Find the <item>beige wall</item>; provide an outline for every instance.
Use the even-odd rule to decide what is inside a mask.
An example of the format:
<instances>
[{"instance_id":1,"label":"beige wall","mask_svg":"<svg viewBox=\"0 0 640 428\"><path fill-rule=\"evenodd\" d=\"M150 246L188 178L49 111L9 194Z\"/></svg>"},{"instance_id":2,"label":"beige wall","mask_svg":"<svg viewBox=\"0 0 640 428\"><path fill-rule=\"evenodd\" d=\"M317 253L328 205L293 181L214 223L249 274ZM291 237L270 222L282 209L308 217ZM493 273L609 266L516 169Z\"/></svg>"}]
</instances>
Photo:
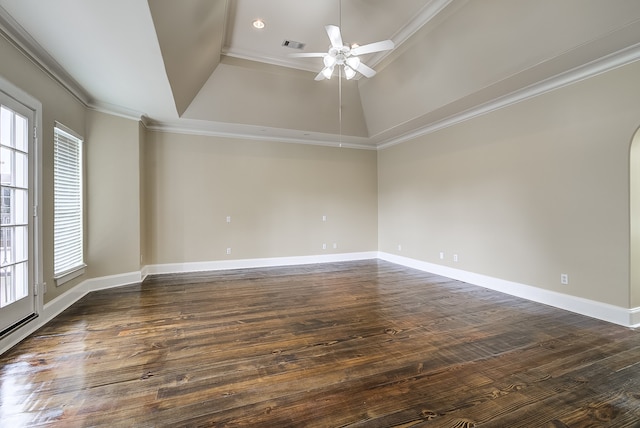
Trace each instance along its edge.
<instances>
[{"instance_id":1,"label":"beige wall","mask_svg":"<svg viewBox=\"0 0 640 428\"><path fill-rule=\"evenodd\" d=\"M82 135L84 131L86 112L84 106L74 97L43 72L2 37L0 37L0 75L7 80L42 103L42 163L43 167L42 176L43 187L42 192L43 198L41 210L43 229L43 277L48 287L48 291L44 298L45 302L71 288L84 279L80 278L56 288L53 278L53 136L55 121L60 122Z\"/></svg>"},{"instance_id":2,"label":"beige wall","mask_svg":"<svg viewBox=\"0 0 640 428\"><path fill-rule=\"evenodd\" d=\"M148 264L155 264L272 257L283 257L367 251L375 251L377 246L377 206L376 153L371 151L276 143L248 141L210 137L149 132L146 153ZM232 255L226 255L226 248L232 248ZM327 250L322 250L322 243L327 243ZM231 223L226 222L226 216L231 216ZM328 221L321 221L324 214Z\"/></svg>"},{"instance_id":3,"label":"beige wall","mask_svg":"<svg viewBox=\"0 0 640 428\"><path fill-rule=\"evenodd\" d=\"M402 245L401 255L624 307L629 307L629 143L640 121L640 87L637 83L640 63L636 63L423 137L379 152L379 247L382 252L398 253L397 245ZM570 285L560 286L560 273L569 274ZM458 264L451 261L454 253L460 255ZM447 255L442 263L438 257L441 250Z\"/></svg>"},{"instance_id":4,"label":"beige wall","mask_svg":"<svg viewBox=\"0 0 640 428\"><path fill-rule=\"evenodd\" d=\"M91 111L0 37L0 75L43 103L43 174L44 278L48 285L45 303L86 279L137 271L143 265L268 257L297 256L379 250L625 307L640 307L640 248L639 199L640 151L636 140L629 159L629 144L640 122L639 86L640 62L379 152L152 132L135 121ZM53 127L56 120L85 136L87 193L86 238L87 274L59 288L53 282ZM570 275L569 286L559 285L560 272ZM447 259L439 261L438 252L444 251ZM461 261L453 263L452 254L457 253Z\"/></svg>"},{"instance_id":5,"label":"beige wall","mask_svg":"<svg viewBox=\"0 0 640 428\"><path fill-rule=\"evenodd\" d=\"M94 111L90 111L87 117L85 152L86 166L86 186L85 191L87 211L85 215L87 236L85 246L86 250L87 276L93 278L132 272L140 270L140 206L141 192L139 176L140 170L140 149L141 131L140 124L136 121Z\"/></svg>"}]
</instances>

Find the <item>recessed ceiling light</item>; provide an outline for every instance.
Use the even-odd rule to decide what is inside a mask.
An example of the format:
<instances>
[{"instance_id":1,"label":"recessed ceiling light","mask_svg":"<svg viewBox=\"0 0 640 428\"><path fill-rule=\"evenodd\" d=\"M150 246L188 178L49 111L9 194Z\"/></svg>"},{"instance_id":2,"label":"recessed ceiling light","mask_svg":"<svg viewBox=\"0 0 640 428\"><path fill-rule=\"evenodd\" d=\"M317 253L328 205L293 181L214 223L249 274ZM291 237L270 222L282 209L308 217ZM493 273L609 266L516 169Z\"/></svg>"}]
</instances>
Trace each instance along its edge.
<instances>
[{"instance_id":1,"label":"recessed ceiling light","mask_svg":"<svg viewBox=\"0 0 640 428\"><path fill-rule=\"evenodd\" d=\"M259 29L263 29L265 26L265 22L260 19L255 19L252 24L254 28Z\"/></svg>"}]
</instances>

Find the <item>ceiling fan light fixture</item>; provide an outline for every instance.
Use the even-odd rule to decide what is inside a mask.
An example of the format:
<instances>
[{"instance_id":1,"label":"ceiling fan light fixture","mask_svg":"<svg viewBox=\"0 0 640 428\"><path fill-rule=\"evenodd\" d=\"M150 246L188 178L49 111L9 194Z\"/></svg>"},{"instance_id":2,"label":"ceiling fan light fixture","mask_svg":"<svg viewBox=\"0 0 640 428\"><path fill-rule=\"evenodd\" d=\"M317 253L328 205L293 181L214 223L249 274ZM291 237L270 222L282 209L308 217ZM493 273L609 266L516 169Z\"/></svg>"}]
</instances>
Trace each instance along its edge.
<instances>
[{"instance_id":1,"label":"ceiling fan light fixture","mask_svg":"<svg viewBox=\"0 0 640 428\"><path fill-rule=\"evenodd\" d=\"M328 54L324 56L323 60L325 67L329 68L333 68L336 65L337 61L336 57L329 54Z\"/></svg>"},{"instance_id":2,"label":"ceiling fan light fixture","mask_svg":"<svg viewBox=\"0 0 640 428\"><path fill-rule=\"evenodd\" d=\"M355 70L353 69L348 65L344 65L344 68L345 76L347 80L351 80L356 74Z\"/></svg>"},{"instance_id":3,"label":"ceiling fan light fixture","mask_svg":"<svg viewBox=\"0 0 640 428\"><path fill-rule=\"evenodd\" d=\"M354 56L350 56L352 57L348 57L345 62L351 68L355 70L357 70L360 65L360 61L361 62L359 58Z\"/></svg>"},{"instance_id":4,"label":"ceiling fan light fixture","mask_svg":"<svg viewBox=\"0 0 640 428\"><path fill-rule=\"evenodd\" d=\"M390 40L385 40L372 43L361 46L354 44L350 46L343 43L340 27L333 25L326 25L325 29L329 38L331 45L326 53L320 52L315 52L295 54L290 55L302 58L306 57L313 58L319 57L323 58L324 68L313 79L317 81L329 79L332 75L336 65L341 72L344 68L344 74L347 79L352 79L359 73L365 77L370 78L374 76L376 72L360 60L358 56L392 49L395 47L394 42Z\"/></svg>"},{"instance_id":5,"label":"ceiling fan light fixture","mask_svg":"<svg viewBox=\"0 0 640 428\"><path fill-rule=\"evenodd\" d=\"M331 66L329 67L325 67L322 71L323 76L327 79L330 79L333 73L334 67L335 66Z\"/></svg>"}]
</instances>

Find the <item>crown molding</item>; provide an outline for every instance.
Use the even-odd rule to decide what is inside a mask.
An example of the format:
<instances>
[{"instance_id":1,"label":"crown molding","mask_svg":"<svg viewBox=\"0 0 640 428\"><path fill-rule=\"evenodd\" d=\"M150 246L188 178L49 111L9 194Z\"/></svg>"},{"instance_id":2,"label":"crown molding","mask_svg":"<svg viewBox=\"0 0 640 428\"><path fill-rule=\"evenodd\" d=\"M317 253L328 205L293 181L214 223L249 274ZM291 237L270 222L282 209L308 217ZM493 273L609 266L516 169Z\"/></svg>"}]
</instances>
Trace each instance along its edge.
<instances>
[{"instance_id":1,"label":"crown molding","mask_svg":"<svg viewBox=\"0 0 640 428\"><path fill-rule=\"evenodd\" d=\"M253 125L231 124L180 119L166 121L150 119L145 113L94 100L64 69L60 64L43 49L5 9L0 6L0 35L4 38L48 76L66 90L76 99L89 109L141 122L148 129L154 131L265 141L372 150L382 150L423 136L463 122L590 78L614 69L636 62L640 59L640 42L580 66L574 68L445 118L426 124L408 132L386 138L381 135L365 137L352 137L285 129L267 128ZM437 16L455 0L431 0L416 17L393 37L398 45L410 38L425 23ZM250 52L225 52L226 55L249 59L257 54ZM293 67L286 60L266 59L269 63L280 66ZM393 133L394 129L389 129L384 133Z\"/></svg>"},{"instance_id":2,"label":"crown molding","mask_svg":"<svg viewBox=\"0 0 640 428\"><path fill-rule=\"evenodd\" d=\"M205 136L284 143L300 144L342 148L369 150L376 150L375 146L368 144L368 139L363 137L340 136L331 134L314 133L303 131L255 126L251 125L233 124L217 122L180 120L173 122L156 121L145 118L144 124L148 131Z\"/></svg>"},{"instance_id":3,"label":"crown molding","mask_svg":"<svg viewBox=\"0 0 640 428\"><path fill-rule=\"evenodd\" d=\"M306 71L317 72L318 70L311 61L305 62L303 63L299 60L292 58L287 59L265 56L260 52L252 50L233 49L223 48L221 53L226 56L246 60L257 62L260 62L272 65L286 67Z\"/></svg>"},{"instance_id":4,"label":"crown molding","mask_svg":"<svg viewBox=\"0 0 640 428\"><path fill-rule=\"evenodd\" d=\"M108 114L136 121L142 121L146 125L145 121L147 120L146 113L135 110L115 105L109 103L97 102L93 102L86 106L92 110L99 112Z\"/></svg>"},{"instance_id":5,"label":"crown molding","mask_svg":"<svg viewBox=\"0 0 640 428\"><path fill-rule=\"evenodd\" d=\"M265 128L245 125L233 125L208 122L202 122L196 126L183 121L174 123L152 122L147 128L155 131L268 141L276 141L303 144L375 150L382 150L429 134L538 96L596 76L640 60L640 42L631 46L525 87L448 117L425 125L397 136L377 141L376 135L366 138L342 137L343 143L335 141L339 136L328 134L313 134L313 138L307 138L308 132L270 129L268 135L264 133Z\"/></svg>"},{"instance_id":6,"label":"crown molding","mask_svg":"<svg viewBox=\"0 0 640 428\"><path fill-rule=\"evenodd\" d=\"M91 98L81 85L73 79L59 63L40 45L26 31L1 5L0 8L0 34L40 69L67 91L80 102L86 106L90 106Z\"/></svg>"},{"instance_id":7,"label":"crown molding","mask_svg":"<svg viewBox=\"0 0 640 428\"><path fill-rule=\"evenodd\" d=\"M390 37L394 42L396 48L406 41L426 24L434 18L454 0L431 0L424 5L421 9L409 22ZM228 56L246 60L257 61L273 65L287 67L317 73L322 62L315 63L312 61L301 61L300 59L290 58L287 59L264 56L261 52L253 50L230 49L223 46L222 54ZM366 62L370 67L374 67L393 52L393 50L372 54Z\"/></svg>"},{"instance_id":8,"label":"crown molding","mask_svg":"<svg viewBox=\"0 0 640 428\"><path fill-rule=\"evenodd\" d=\"M574 68L510 93L443 119L379 143L376 146L379 151L446 128L518 103L596 76L640 60L640 43L638 43L580 66Z\"/></svg>"},{"instance_id":9,"label":"crown molding","mask_svg":"<svg viewBox=\"0 0 640 428\"><path fill-rule=\"evenodd\" d=\"M24 29L5 9L0 6L0 34L35 65L86 107L92 110L109 114L133 120L142 120L144 113L118 106L93 100L87 93L44 48L35 41Z\"/></svg>"},{"instance_id":10,"label":"crown molding","mask_svg":"<svg viewBox=\"0 0 640 428\"><path fill-rule=\"evenodd\" d=\"M394 49L387 51L383 51L372 54L367 63L372 67L376 66L389 56L393 54L394 51L439 14L455 0L430 0L414 17L414 18L390 37L393 41L395 45Z\"/></svg>"}]
</instances>

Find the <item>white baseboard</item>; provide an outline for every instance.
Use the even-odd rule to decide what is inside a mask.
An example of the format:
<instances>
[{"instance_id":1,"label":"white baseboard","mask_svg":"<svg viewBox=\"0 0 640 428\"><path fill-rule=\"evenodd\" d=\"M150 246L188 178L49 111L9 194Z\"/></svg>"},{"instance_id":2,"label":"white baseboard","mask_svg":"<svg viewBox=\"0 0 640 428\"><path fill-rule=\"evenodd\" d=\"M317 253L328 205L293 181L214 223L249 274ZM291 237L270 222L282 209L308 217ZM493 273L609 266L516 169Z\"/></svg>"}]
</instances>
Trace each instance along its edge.
<instances>
[{"instance_id":1,"label":"white baseboard","mask_svg":"<svg viewBox=\"0 0 640 428\"><path fill-rule=\"evenodd\" d=\"M366 252L348 253L320 255L268 258L246 259L201 262L179 263L151 265L145 267L145 272L147 275L158 274L181 273L238 269L270 267L287 266L292 266L306 264L329 263L347 261L351 261L373 259L377 258L378 253L376 251Z\"/></svg>"},{"instance_id":2,"label":"white baseboard","mask_svg":"<svg viewBox=\"0 0 640 428\"><path fill-rule=\"evenodd\" d=\"M128 273L89 279L84 281L48 302L43 305L43 309L34 320L30 322L22 328L0 341L0 355L46 324L83 297L90 292L109 288L113 288L141 282L142 279L141 272L132 272Z\"/></svg>"},{"instance_id":3,"label":"white baseboard","mask_svg":"<svg viewBox=\"0 0 640 428\"><path fill-rule=\"evenodd\" d=\"M458 280L511 295L591 317L627 327L640 327L640 308L629 309L591 300L556 292L518 283L435 264L382 252L378 252L378 258L397 264L435 274Z\"/></svg>"},{"instance_id":4,"label":"white baseboard","mask_svg":"<svg viewBox=\"0 0 640 428\"><path fill-rule=\"evenodd\" d=\"M141 270L127 273L108 276L89 279L81 283L84 285L88 292L111 288L140 283L143 279Z\"/></svg>"},{"instance_id":5,"label":"white baseboard","mask_svg":"<svg viewBox=\"0 0 640 428\"><path fill-rule=\"evenodd\" d=\"M249 268L284 266L321 263L375 259L378 253L374 252L364 252L321 255L290 257L232 260L154 265L145 266L139 271L88 279L46 303L38 317L17 331L0 341L0 355L14 346L68 308L87 294L94 291L124 286L141 282L150 274L182 273Z\"/></svg>"},{"instance_id":6,"label":"white baseboard","mask_svg":"<svg viewBox=\"0 0 640 428\"><path fill-rule=\"evenodd\" d=\"M628 310L630 311L630 326L635 328L639 328L640 326L640 307L639 307Z\"/></svg>"},{"instance_id":7,"label":"white baseboard","mask_svg":"<svg viewBox=\"0 0 640 428\"><path fill-rule=\"evenodd\" d=\"M24 327L0 341L0 355L21 341L61 313L90 292L100 290L124 286L142 282L148 275L155 274L182 273L268 267L291 266L309 264L378 259L458 280L511 295L606 321L627 327L640 327L640 308L628 309L509 281L382 252L364 252L305 256L231 260L202 262L163 264L145 266L139 271L109 276L88 279L45 304L39 316Z\"/></svg>"}]
</instances>

